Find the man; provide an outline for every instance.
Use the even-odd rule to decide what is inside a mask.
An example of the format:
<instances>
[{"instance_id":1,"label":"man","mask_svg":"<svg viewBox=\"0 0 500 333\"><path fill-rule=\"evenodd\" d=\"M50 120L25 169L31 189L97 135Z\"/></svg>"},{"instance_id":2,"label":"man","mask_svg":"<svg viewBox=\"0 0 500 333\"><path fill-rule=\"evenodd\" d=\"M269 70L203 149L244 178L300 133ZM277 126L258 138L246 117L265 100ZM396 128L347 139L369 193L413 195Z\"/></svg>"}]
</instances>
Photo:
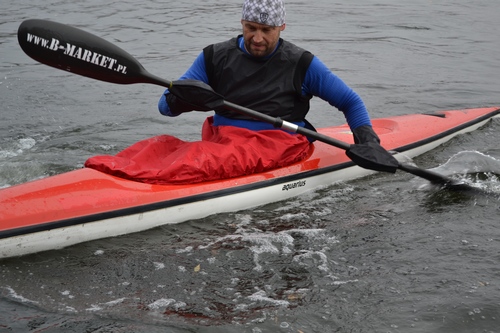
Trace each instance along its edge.
<instances>
[{"instance_id":1,"label":"man","mask_svg":"<svg viewBox=\"0 0 500 333\"><path fill-rule=\"evenodd\" d=\"M280 38L280 33L286 29L284 0L244 0L241 23L243 34L227 41L207 46L180 80L189 79L203 81L228 101L302 126L311 127L304 118L309 110L309 100L314 96L318 96L343 112L352 131L356 143L379 142L379 139L372 129L369 116L361 98L339 78L335 75L315 56L301 48ZM286 132L271 125L223 108L216 108L214 117L208 117L203 127L201 141L185 142L169 136L163 136L141 142L116 155L125 159L122 163L113 162L114 171L126 177L152 183L190 183L238 176L278 168L304 159L309 154L310 142L304 136ZM158 106L161 113L167 116L177 116L185 112L211 110L203 105L194 105L189 101L196 100L197 91L193 89L192 98L181 99L167 89L160 99ZM139 168L137 160L147 163ZM145 151L155 151L154 157Z\"/></svg>"}]
</instances>

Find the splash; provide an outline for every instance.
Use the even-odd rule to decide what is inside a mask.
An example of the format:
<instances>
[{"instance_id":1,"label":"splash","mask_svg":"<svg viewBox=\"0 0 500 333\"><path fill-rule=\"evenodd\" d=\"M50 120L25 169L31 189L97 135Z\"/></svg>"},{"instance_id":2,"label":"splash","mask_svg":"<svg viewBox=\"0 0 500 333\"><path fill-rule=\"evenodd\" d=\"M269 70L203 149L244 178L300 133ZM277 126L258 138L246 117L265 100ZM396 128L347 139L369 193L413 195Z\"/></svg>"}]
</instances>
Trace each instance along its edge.
<instances>
[{"instance_id":1,"label":"splash","mask_svg":"<svg viewBox=\"0 0 500 333\"><path fill-rule=\"evenodd\" d=\"M11 143L10 146L3 148L3 150L0 146L0 159L6 159L18 156L22 154L26 151L29 150L35 146L37 142L34 138L29 137L27 138L23 138L19 139L16 141Z\"/></svg>"},{"instance_id":2,"label":"splash","mask_svg":"<svg viewBox=\"0 0 500 333\"><path fill-rule=\"evenodd\" d=\"M500 194L500 160L492 156L476 151L464 151L458 153L453 156L444 164L431 170L451 177L480 190L490 194Z\"/></svg>"},{"instance_id":3,"label":"splash","mask_svg":"<svg viewBox=\"0 0 500 333\"><path fill-rule=\"evenodd\" d=\"M26 298L20 295L12 288L8 286L6 287L2 288L8 291L8 293L9 297L22 303L25 303L38 304L39 302Z\"/></svg>"}]
</instances>

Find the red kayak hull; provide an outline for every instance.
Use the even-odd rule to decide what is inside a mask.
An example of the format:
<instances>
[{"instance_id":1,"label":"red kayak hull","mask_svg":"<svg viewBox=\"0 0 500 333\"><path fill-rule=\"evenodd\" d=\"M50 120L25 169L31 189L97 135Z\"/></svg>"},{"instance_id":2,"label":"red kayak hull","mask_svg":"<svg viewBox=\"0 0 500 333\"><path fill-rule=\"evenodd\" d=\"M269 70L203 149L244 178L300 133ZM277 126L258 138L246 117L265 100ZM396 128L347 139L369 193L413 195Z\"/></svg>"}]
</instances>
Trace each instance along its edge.
<instances>
[{"instance_id":1,"label":"red kayak hull","mask_svg":"<svg viewBox=\"0 0 500 333\"><path fill-rule=\"evenodd\" d=\"M308 158L298 163L268 172L228 179L189 185L152 185L119 178L86 168L14 186L0 190L0 258L21 255L70 245L85 241L149 229L163 224L176 223L225 211L234 211L292 197L329 183L364 176L374 172L359 168L352 163L341 149L316 141L311 147ZM413 157L425 152L461 133L474 130L499 114L498 107L445 111L429 114L406 115L373 120L373 125L385 148L391 150ZM352 143L352 134L347 125L318 129L319 132L345 142ZM63 237L67 231L68 241L54 241L54 237Z\"/></svg>"}]
</instances>

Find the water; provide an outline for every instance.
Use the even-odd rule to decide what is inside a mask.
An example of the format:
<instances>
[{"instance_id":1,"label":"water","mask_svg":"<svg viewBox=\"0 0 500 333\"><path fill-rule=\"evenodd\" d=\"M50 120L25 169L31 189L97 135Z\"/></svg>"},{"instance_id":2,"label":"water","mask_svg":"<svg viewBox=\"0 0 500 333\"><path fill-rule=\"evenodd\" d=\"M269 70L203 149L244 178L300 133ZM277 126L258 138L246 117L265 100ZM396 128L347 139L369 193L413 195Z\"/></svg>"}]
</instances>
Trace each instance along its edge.
<instances>
[{"instance_id":1,"label":"water","mask_svg":"<svg viewBox=\"0 0 500 333\"><path fill-rule=\"evenodd\" d=\"M500 286L498 282L500 256L498 174L500 123L498 119L478 131L457 138L414 161L421 167L434 168L446 174L456 173L476 186L487 188L484 194L445 191L404 173L377 175L348 183L334 184L302 197L246 211L225 214L118 238L90 242L65 249L0 261L0 332L479 332L500 332ZM138 2L61 1L29 2L22 0L5 3L0 25L0 99L0 188L82 167L88 156L114 153L143 138L165 133L196 141L205 113L192 113L173 119L160 116L155 107L163 88L151 85L120 86L80 77L39 64L27 57L17 45L16 29L27 18L49 19L76 26L111 41L135 56L150 72L170 80L178 78L206 44L230 38L239 32L239 0L215 1ZM499 40L495 28L500 11L496 1L420 1L409 4L391 0L379 1L361 0L353 3L322 0L312 2L288 1L287 27L282 36L315 53L362 96L373 117L378 117L450 109L499 105L500 67ZM343 115L319 100L314 100L310 120L315 124L343 124ZM474 174L461 175L464 166Z\"/></svg>"}]
</instances>

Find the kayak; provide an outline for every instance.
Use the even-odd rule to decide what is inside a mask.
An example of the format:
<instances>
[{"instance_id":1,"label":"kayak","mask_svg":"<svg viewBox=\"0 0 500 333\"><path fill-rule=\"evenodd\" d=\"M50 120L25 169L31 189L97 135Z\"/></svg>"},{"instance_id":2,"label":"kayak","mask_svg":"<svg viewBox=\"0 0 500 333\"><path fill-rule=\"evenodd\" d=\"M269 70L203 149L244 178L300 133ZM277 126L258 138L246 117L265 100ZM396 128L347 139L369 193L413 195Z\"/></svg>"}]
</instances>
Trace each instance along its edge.
<instances>
[{"instance_id":1,"label":"kayak","mask_svg":"<svg viewBox=\"0 0 500 333\"><path fill-rule=\"evenodd\" d=\"M159 185L137 182L109 175L93 169L84 168L6 188L0 190L0 258L15 257L48 250L60 249L72 245L93 240L140 232L163 225L179 223L219 213L237 211L291 198L326 185L366 176L376 171L361 168L352 162L343 150L323 142L316 141L312 144L307 158L294 164L267 172L208 182L183 185ZM500 114L499 107L443 111L433 113L397 116L372 120L374 130L379 136L383 147L392 152L398 161L420 155L460 134L475 130ZM353 143L351 130L345 125L317 129L319 133L349 143Z\"/></svg>"}]
</instances>

